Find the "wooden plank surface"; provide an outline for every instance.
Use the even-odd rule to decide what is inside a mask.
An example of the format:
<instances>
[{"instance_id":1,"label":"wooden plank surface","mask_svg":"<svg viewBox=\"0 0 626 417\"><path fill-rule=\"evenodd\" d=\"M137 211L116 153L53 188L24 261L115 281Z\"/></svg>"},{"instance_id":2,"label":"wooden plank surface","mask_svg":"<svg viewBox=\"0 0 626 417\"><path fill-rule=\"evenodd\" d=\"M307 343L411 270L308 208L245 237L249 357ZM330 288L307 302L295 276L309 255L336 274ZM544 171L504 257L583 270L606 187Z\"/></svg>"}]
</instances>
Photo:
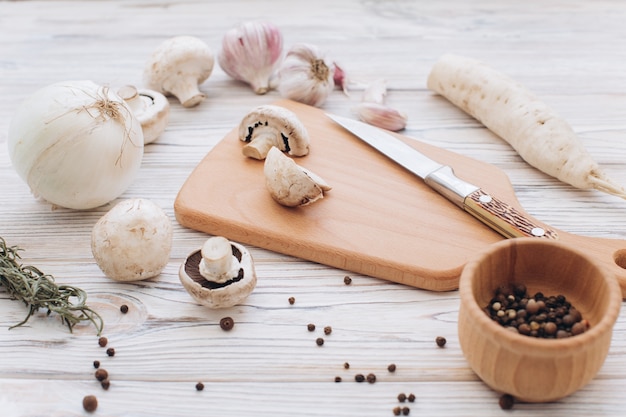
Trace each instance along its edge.
<instances>
[{"instance_id":1,"label":"wooden plank surface","mask_svg":"<svg viewBox=\"0 0 626 417\"><path fill-rule=\"evenodd\" d=\"M622 240L626 238L626 201L595 192L576 190L538 172L522 161L508 145L448 102L426 90L426 77L434 61L444 53L458 53L481 59L525 84L565 117L609 175L626 185L626 106L626 4L615 0L554 2L448 1L287 1L110 1L0 1L0 236L24 249L23 260L55 276L58 282L81 286L105 320L105 334L117 353L110 359L99 346L92 327L82 326L70 334L56 318L38 314L24 328L7 329L24 318L27 310L0 290L0 408L3 416L83 416L82 396L95 393L101 402L96 416L170 416L202 414L229 416L391 416L399 392L416 394L410 415L506 415L497 405L498 395L480 382L464 360L457 338L458 293L425 291L251 246L260 282L244 305L218 312L196 305L179 283L176 271L186 255L203 243L207 235L176 224L170 262L158 278L131 284L115 283L104 277L94 262L89 245L91 227L113 204L83 212L55 208L32 197L13 169L6 148L8 126L15 107L38 87L68 79L89 79L114 86L141 83L142 66L156 45L168 37L187 33L202 38L217 52L224 31L240 21L267 17L283 30L286 46L302 41L316 44L345 69L353 81L349 97L335 90L323 110L351 117L353 105L360 100L363 85L380 77L389 81L388 103L408 113L407 136L494 165L508 175L520 205L535 217L569 234ZM192 171L252 107L281 99L276 92L257 97L244 85L229 79L218 66L202 88L209 98L195 109L185 109L172 100L171 121L165 134L147 148L138 178L121 198L146 197L160 205L173 220L175 197ZM626 312L621 311L608 357L597 378L574 395L551 404L515 404L515 413L538 415L624 415L623 387L626 382ZM100 360L111 375L111 389L103 391L93 377L92 360ZM237 321L230 334L219 330L219 319L228 314ZM353 381L355 373L376 373L376 384L359 384ZM314 343L327 324L334 328L321 348ZM444 350L437 348L433 339L441 334L449 340ZM385 368L393 361L399 369L392 375ZM193 386L202 379L206 389L198 393ZM127 316L117 310L124 303L131 307ZM354 279L350 287L342 281L347 273ZM316 323L317 331L308 333L306 323Z\"/></svg>"}]
</instances>

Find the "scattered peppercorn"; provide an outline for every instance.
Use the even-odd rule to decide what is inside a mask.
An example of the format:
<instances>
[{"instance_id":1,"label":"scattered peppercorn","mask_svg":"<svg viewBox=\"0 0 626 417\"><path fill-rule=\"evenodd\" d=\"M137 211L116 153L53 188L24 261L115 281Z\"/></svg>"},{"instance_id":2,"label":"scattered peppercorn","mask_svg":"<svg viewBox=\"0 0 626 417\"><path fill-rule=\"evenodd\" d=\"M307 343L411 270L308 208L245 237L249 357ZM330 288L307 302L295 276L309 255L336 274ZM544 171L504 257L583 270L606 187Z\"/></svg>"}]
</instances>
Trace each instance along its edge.
<instances>
[{"instance_id":1,"label":"scattered peppercorn","mask_svg":"<svg viewBox=\"0 0 626 417\"><path fill-rule=\"evenodd\" d=\"M387 370L392 373L396 371L396 365L392 363L388 365Z\"/></svg>"},{"instance_id":2,"label":"scattered peppercorn","mask_svg":"<svg viewBox=\"0 0 626 417\"><path fill-rule=\"evenodd\" d=\"M109 357L113 357L115 354L115 349L111 347L112 348L107 348L106 353Z\"/></svg>"},{"instance_id":3,"label":"scattered peppercorn","mask_svg":"<svg viewBox=\"0 0 626 417\"><path fill-rule=\"evenodd\" d=\"M311 323L310 322L307 326L307 330L311 332L313 332L316 328L315 324Z\"/></svg>"},{"instance_id":4,"label":"scattered peppercorn","mask_svg":"<svg viewBox=\"0 0 626 417\"><path fill-rule=\"evenodd\" d=\"M335 378L335 382L338 383L342 381L342 378L340 376L336 376Z\"/></svg>"},{"instance_id":5,"label":"scattered peppercorn","mask_svg":"<svg viewBox=\"0 0 626 417\"><path fill-rule=\"evenodd\" d=\"M99 381L103 381L107 379L108 379L108 372L104 369L100 368L96 370L95 374L95 378Z\"/></svg>"},{"instance_id":6,"label":"scattered peppercorn","mask_svg":"<svg viewBox=\"0 0 626 417\"><path fill-rule=\"evenodd\" d=\"M393 408L393 414L396 416L400 416L402 412L402 408L399 406L397 406Z\"/></svg>"},{"instance_id":7,"label":"scattered peppercorn","mask_svg":"<svg viewBox=\"0 0 626 417\"><path fill-rule=\"evenodd\" d=\"M361 382L365 381L365 376L362 374L356 374L355 377L355 381L360 383Z\"/></svg>"},{"instance_id":8,"label":"scattered peppercorn","mask_svg":"<svg viewBox=\"0 0 626 417\"><path fill-rule=\"evenodd\" d=\"M344 284L346 285L350 285L352 282L352 278L349 276L344 276Z\"/></svg>"},{"instance_id":9,"label":"scattered peppercorn","mask_svg":"<svg viewBox=\"0 0 626 417\"><path fill-rule=\"evenodd\" d=\"M409 402L413 403L415 401L416 397L412 392L407 398Z\"/></svg>"},{"instance_id":10,"label":"scattered peppercorn","mask_svg":"<svg viewBox=\"0 0 626 417\"><path fill-rule=\"evenodd\" d=\"M197 385L196 383L195 387L197 391L202 391L204 388L204 384L201 382L197 382Z\"/></svg>"},{"instance_id":11,"label":"scattered peppercorn","mask_svg":"<svg viewBox=\"0 0 626 417\"><path fill-rule=\"evenodd\" d=\"M107 345L108 341L109 340L105 337L103 336L98 339L98 343L100 347L105 347Z\"/></svg>"},{"instance_id":12,"label":"scattered peppercorn","mask_svg":"<svg viewBox=\"0 0 626 417\"><path fill-rule=\"evenodd\" d=\"M402 393L398 394L397 398L399 402L405 402L407 398L406 394Z\"/></svg>"},{"instance_id":13,"label":"scattered peppercorn","mask_svg":"<svg viewBox=\"0 0 626 417\"><path fill-rule=\"evenodd\" d=\"M93 395L88 395L83 398L83 408L88 412L93 412L97 409L98 403L97 398Z\"/></svg>"},{"instance_id":14,"label":"scattered peppercorn","mask_svg":"<svg viewBox=\"0 0 626 417\"><path fill-rule=\"evenodd\" d=\"M372 373L369 373L366 378L367 382L371 384L375 383L376 381L376 375Z\"/></svg>"},{"instance_id":15,"label":"scattered peppercorn","mask_svg":"<svg viewBox=\"0 0 626 417\"><path fill-rule=\"evenodd\" d=\"M405 407L402 408L402 415L406 416L410 414L410 408L405 406Z\"/></svg>"},{"instance_id":16,"label":"scattered peppercorn","mask_svg":"<svg viewBox=\"0 0 626 417\"><path fill-rule=\"evenodd\" d=\"M343 366L344 366L344 369L348 369L350 368L350 364L347 362L345 362Z\"/></svg>"},{"instance_id":17,"label":"scattered peppercorn","mask_svg":"<svg viewBox=\"0 0 626 417\"><path fill-rule=\"evenodd\" d=\"M225 331L231 331L234 326L234 320L230 317L223 317L220 321L220 328Z\"/></svg>"},{"instance_id":18,"label":"scattered peppercorn","mask_svg":"<svg viewBox=\"0 0 626 417\"><path fill-rule=\"evenodd\" d=\"M325 326L324 329L324 334L326 335L330 335L332 332L332 327L330 326Z\"/></svg>"},{"instance_id":19,"label":"scattered peppercorn","mask_svg":"<svg viewBox=\"0 0 626 417\"><path fill-rule=\"evenodd\" d=\"M508 410L513 408L514 402L514 397L509 394L503 394L499 399L499 404L502 410L503 409Z\"/></svg>"},{"instance_id":20,"label":"scattered peppercorn","mask_svg":"<svg viewBox=\"0 0 626 417\"><path fill-rule=\"evenodd\" d=\"M100 362L97 360L96 359L93 363L94 368L98 369L100 366Z\"/></svg>"},{"instance_id":21,"label":"scattered peppercorn","mask_svg":"<svg viewBox=\"0 0 626 417\"><path fill-rule=\"evenodd\" d=\"M106 380L101 381L101 385L104 390L108 390L110 386L110 381L108 379L104 379Z\"/></svg>"},{"instance_id":22,"label":"scattered peppercorn","mask_svg":"<svg viewBox=\"0 0 626 417\"><path fill-rule=\"evenodd\" d=\"M324 343L324 339L320 337L319 336L316 340L316 344L319 346L322 346Z\"/></svg>"},{"instance_id":23,"label":"scattered peppercorn","mask_svg":"<svg viewBox=\"0 0 626 417\"><path fill-rule=\"evenodd\" d=\"M128 305L124 304L120 306L120 309L121 313L126 314L129 310L129 309Z\"/></svg>"},{"instance_id":24,"label":"scattered peppercorn","mask_svg":"<svg viewBox=\"0 0 626 417\"><path fill-rule=\"evenodd\" d=\"M532 337L553 339L574 336L585 332L589 327L589 322L583 319L581 313L568 301L564 295L546 296L542 293L538 292L532 296L528 295L525 285L505 285L496 289L493 297L484 309L491 319L511 331Z\"/></svg>"},{"instance_id":25,"label":"scattered peppercorn","mask_svg":"<svg viewBox=\"0 0 626 417\"><path fill-rule=\"evenodd\" d=\"M293 305L295 302L295 297L289 297L288 301L290 305Z\"/></svg>"},{"instance_id":26,"label":"scattered peppercorn","mask_svg":"<svg viewBox=\"0 0 626 417\"><path fill-rule=\"evenodd\" d=\"M439 336L437 337L436 338L436 343L438 347L443 348L446 344L447 341L445 337Z\"/></svg>"}]
</instances>

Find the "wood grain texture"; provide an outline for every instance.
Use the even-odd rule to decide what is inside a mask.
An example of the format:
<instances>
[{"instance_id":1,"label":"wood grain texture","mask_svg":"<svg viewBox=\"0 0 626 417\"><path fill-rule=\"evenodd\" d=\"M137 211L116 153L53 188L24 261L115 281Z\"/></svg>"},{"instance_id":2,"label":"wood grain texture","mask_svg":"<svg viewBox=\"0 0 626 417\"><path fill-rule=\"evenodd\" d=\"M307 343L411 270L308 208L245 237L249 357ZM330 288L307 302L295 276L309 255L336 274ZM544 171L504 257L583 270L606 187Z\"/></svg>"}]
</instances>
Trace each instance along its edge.
<instances>
[{"instance_id":1,"label":"wood grain texture","mask_svg":"<svg viewBox=\"0 0 626 417\"><path fill-rule=\"evenodd\" d=\"M426 89L426 78L434 61L444 53L457 53L481 59L529 87L570 122L592 154L614 179L626 185L625 109L626 91L626 5L616 0L553 2L503 2L494 0L433 2L410 0L224 1L113 0L109 1L0 1L0 233L10 244L24 247L23 260L55 276L58 282L78 285L89 293L89 301L105 318L105 334L117 353L110 359L99 346L92 327L82 326L70 334L55 317L40 313L23 328L7 329L24 318L27 310L0 290L0 409L3 417L82 416L82 396L95 393L101 402L96 416L170 417L204 414L228 416L391 416L400 392L416 394L410 415L453 416L501 416L497 393L483 384L465 361L457 337L459 292L432 292L331 267L251 245L258 277L257 288L243 305L220 312L196 305L178 281L178 268L187 255L200 247L208 235L175 223L174 201L185 180L252 107L281 99L275 91L259 97L243 84L229 79L218 66L201 89L209 97L195 109L184 109L173 99L167 132L147 147L138 177L122 198L145 197L157 202L174 221L174 243L169 264L158 278L131 284L111 282L96 266L90 251L90 228L114 203L83 213L54 207L33 197L14 171L6 149L7 131L15 107L39 87L66 79L89 79L114 86L142 83L143 64L154 48L168 37L183 34L197 35L217 51L224 31L242 20L268 18L283 30L286 45L311 41L345 69L350 78L349 97L335 90L322 110L350 117L367 83L381 77L388 80L387 103L407 113L409 121L405 134L423 143L491 164L509 178L520 206L532 216L564 232L592 238L626 240L626 202L600 193L576 190L532 169L504 142L447 101ZM624 414L626 374L626 312L620 312L607 359L592 383L567 398L547 405L516 403L514 412L539 416L620 416ZM111 375L111 388L104 392L93 377L93 360L100 360ZM219 319L228 314L237 322L231 333L219 330ZM355 373L377 373L376 384L354 383ZM314 344L327 324L334 328L323 347ZM441 334L449 340L444 350L437 348L434 339ZM121 303L131 306L127 316L118 312ZM399 370L390 375L385 368L393 361ZM197 380L205 381L205 391L194 390ZM346 274L354 279L349 287L342 282ZM316 332L307 332L307 323L316 323Z\"/></svg>"}]
</instances>

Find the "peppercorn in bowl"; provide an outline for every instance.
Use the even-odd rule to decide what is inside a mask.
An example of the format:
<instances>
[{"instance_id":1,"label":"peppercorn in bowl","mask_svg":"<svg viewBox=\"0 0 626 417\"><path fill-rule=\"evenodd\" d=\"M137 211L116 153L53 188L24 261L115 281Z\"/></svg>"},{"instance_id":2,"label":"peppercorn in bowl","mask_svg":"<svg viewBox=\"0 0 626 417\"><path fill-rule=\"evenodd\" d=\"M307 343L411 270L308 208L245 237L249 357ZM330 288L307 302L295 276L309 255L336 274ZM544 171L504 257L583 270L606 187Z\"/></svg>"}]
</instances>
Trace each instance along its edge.
<instances>
[{"instance_id":1,"label":"peppercorn in bowl","mask_svg":"<svg viewBox=\"0 0 626 417\"><path fill-rule=\"evenodd\" d=\"M472 369L491 388L526 402L549 402L568 396L591 381L601 368L608 353L612 337L612 330L621 306L621 292L616 278L590 255L580 252L575 248L558 241L539 238L516 238L498 242L482 252L464 266L459 285L460 303L458 326L459 340L465 357Z\"/></svg>"}]
</instances>

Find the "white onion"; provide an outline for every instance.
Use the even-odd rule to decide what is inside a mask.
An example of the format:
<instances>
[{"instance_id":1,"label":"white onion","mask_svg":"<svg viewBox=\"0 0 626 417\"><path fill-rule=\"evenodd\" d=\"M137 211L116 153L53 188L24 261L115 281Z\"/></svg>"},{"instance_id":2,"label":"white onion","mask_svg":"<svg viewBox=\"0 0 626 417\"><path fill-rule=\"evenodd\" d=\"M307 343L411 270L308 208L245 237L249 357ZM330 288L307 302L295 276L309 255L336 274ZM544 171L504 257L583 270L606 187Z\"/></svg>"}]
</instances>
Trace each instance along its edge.
<instances>
[{"instance_id":1,"label":"white onion","mask_svg":"<svg viewBox=\"0 0 626 417\"><path fill-rule=\"evenodd\" d=\"M67 81L50 85L35 92L18 107L11 121L8 133L9 156L17 173L29 186L34 194L56 205L73 209L89 209L108 203L122 194L135 178L143 157L143 136L140 124L126 103L112 90L89 81Z\"/></svg>"}]
</instances>

